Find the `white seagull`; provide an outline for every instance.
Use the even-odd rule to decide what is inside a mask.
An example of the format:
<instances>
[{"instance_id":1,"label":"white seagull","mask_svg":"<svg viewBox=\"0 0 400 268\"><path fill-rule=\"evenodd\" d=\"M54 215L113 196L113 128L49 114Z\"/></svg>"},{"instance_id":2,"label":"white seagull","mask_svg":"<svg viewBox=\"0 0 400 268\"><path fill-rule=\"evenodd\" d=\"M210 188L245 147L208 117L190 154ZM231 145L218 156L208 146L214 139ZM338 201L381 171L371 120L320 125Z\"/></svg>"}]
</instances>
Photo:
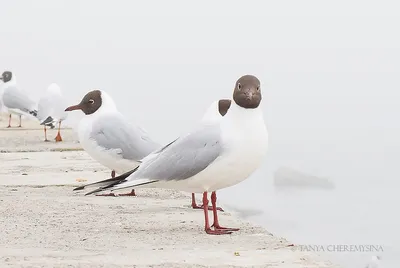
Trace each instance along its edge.
<instances>
[{"instance_id":1,"label":"white seagull","mask_svg":"<svg viewBox=\"0 0 400 268\"><path fill-rule=\"evenodd\" d=\"M9 123L8 128L12 127L11 126L11 114L15 114L19 115L19 127L22 127L21 122L21 116L24 115L37 117L37 106L35 102L31 99L29 97L25 92L16 87L16 79L15 74L9 71L4 71L0 78L4 83L2 99L3 105L8 109L9 115Z\"/></svg>"},{"instance_id":2,"label":"white seagull","mask_svg":"<svg viewBox=\"0 0 400 268\"><path fill-rule=\"evenodd\" d=\"M95 183L99 188L86 194L87 195L106 190L112 191L141 186L152 188L156 187L180 190L192 193L203 193L203 206L205 218L205 230L207 234L229 234L239 229L221 227L218 221L216 205L216 195L215 191L232 186L248 178L260 165L267 151L268 139L267 129L264 122L261 104L262 97L259 79L251 75L244 75L236 82L233 94L233 100L225 116L214 124L203 124L187 135L179 138L144 158L138 167L117 177ZM208 192L212 192L211 199L214 216L214 224L210 226L208 216ZM83 188L78 186L77 190Z\"/></svg>"},{"instance_id":3,"label":"white seagull","mask_svg":"<svg viewBox=\"0 0 400 268\"><path fill-rule=\"evenodd\" d=\"M85 115L81 120L79 124L78 131L79 140L83 148L90 156L101 164L112 170L111 176L115 178L115 173L122 174L138 166L141 159L160 147L160 145L153 141L143 129L135 125L131 125L128 121L118 110L113 100L105 91L99 90L94 90L87 93L78 105L71 106L65 109L65 111L81 110ZM112 193L103 195L104 196L116 196ZM122 195L135 195L134 189L132 193Z\"/></svg>"},{"instance_id":4,"label":"white seagull","mask_svg":"<svg viewBox=\"0 0 400 268\"><path fill-rule=\"evenodd\" d=\"M47 133L46 126L50 126L52 128L56 127L53 125L58 122L58 132L56 138L55 136L55 141L58 142L63 141L60 132L61 124L67 117L67 113L64 111L66 107L65 101L62 95L60 87L56 83L51 83L44 94L39 101L38 106L38 112L37 117L40 122L40 124L44 126L45 141L48 141L47 137Z\"/></svg>"}]
</instances>

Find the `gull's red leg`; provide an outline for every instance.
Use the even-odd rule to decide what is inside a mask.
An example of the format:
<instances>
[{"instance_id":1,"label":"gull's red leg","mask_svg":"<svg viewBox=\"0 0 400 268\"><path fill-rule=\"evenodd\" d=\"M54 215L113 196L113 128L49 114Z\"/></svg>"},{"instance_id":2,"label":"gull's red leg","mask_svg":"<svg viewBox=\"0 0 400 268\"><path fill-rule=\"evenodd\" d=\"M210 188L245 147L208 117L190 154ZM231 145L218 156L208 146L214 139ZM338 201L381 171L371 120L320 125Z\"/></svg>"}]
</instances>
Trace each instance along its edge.
<instances>
[{"instance_id":1,"label":"gull's red leg","mask_svg":"<svg viewBox=\"0 0 400 268\"><path fill-rule=\"evenodd\" d=\"M136 196L135 190L133 188L132 191L130 193L124 194L119 194L116 196Z\"/></svg>"},{"instance_id":2,"label":"gull's red leg","mask_svg":"<svg viewBox=\"0 0 400 268\"><path fill-rule=\"evenodd\" d=\"M7 128L11 128L11 120L12 116L10 112L9 117L9 123L7 127Z\"/></svg>"},{"instance_id":3,"label":"gull's red leg","mask_svg":"<svg viewBox=\"0 0 400 268\"><path fill-rule=\"evenodd\" d=\"M61 121L59 121L58 133L57 134L55 138L56 143L57 142L61 142L62 140L62 138L60 132L61 125Z\"/></svg>"},{"instance_id":4,"label":"gull's red leg","mask_svg":"<svg viewBox=\"0 0 400 268\"><path fill-rule=\"evenodd\" d=\"M216 230L236 231L240 230L238 229L240 228L231 228L221 227L218 220L217 209L216 204L217 196L216 198L216 193L214 190L211 195L211 199L213 210L214 222L212 226Z\"/></svg>"},{"instance_id":5,"label":"gull's red leg","mask_svg":"<svg viewBox=\"0 0 400 268\"><path fill-rule=\"evenodd\" d=\"M203 205L199 206L197 204L195 199L195 195L196 194L192 193L192 205L191 205L193 209L203 209ZM217 207L217 211L218 210L223 212L225 210L221 209L223 208ZM211 205L210 207L209 205L208 210L212 210L213 209Z\"/></svg>"},{"instance_id":6,"label":"gull's red leg","mask_svg":"<svg viewBox=\"0 0 400 268\"><path fill-rule=\"evenodd\" d=\"M47 130L45 125L44 124L44 128L45 140L43 141L48 142L50 141L47 139Z\"/></svg>"},{"instance_id":7,"label":"gull's red leg","mask_svg":"<svg viewBox=\"0 0 400 268\"><path fill-rule=\"evenodd\" d=\"M213 230L210 228L208 214L208 205L207 192L204 192L203 195L203 209L205 217L205 232L208 234L215 235L230 234L233 232L230 230L220 229L216 229L216 228ZM215 210L216 212L216 209Z\"/></svg>"},{"instance_id":8,"label":"gull's red leg","mask_svg":"<svg viewBox=\"0 0 400 268\"><path fill-rule=\"evenodd\" d=\"M123 196L136 196L135 190L133 188L132 191L130 193L122 194L116 194L112 193L104 194L98 194L95 196L110 196L114 197Z\"/></svg>"},{"instance_id":9,"label":"gull's red leg","mask_svg":"<svg viewBox=\"0 0 400 268\"><path fill-rule=\"evenodd\" d=\"M112 193L104 194L98 194L95 196L111 196L115 197L120 196L136 196L135 191L133 188L132 191L130 193L124 194L116 194ZM112 178L115 178L115 172L116 171L112 170L111 175Z\"/></svg>"}]
</instances>

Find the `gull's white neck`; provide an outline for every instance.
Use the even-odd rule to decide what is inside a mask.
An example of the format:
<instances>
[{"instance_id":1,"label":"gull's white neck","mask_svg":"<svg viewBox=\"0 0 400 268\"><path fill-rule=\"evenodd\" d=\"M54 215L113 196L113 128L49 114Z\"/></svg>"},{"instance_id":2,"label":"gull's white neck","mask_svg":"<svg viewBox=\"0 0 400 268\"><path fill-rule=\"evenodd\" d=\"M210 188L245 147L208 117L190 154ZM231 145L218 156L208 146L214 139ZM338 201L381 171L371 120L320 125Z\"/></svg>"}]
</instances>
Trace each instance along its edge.
<instances>
[{"instance_id":1,"label":"gull's white neck","mask_svg":"<svg viewBox=\"0 0 400 268\"><path fill-rule=\"evenodd\" d=\"M113 100L106 92L102 91L101 92L102 103L100 107L96 112L91 115L95 117L105 113L116 112L118 112L117 108Z\"/></svg>"},{"instance_id":2,"label":"gull's white neck","mask_svg":"<svg viewBox=\"0 0 400 268\"><path fill-rule=\"evenodd\" d=\"M256 108L251 109L247 108L244 108L236 104L236 103L233 99L230 107L225 117L228 117L229 119L233 119L241 121L244 123L252 118L257 119L263 119L262 107L262 103Z\"/></svg>"},{"instance_id":3,"label":"gull's white neck","mask_svg":"<svg viewBox=\"0 0 400 268\"><path fill-rule=\"evenodd\" d=\"M258 144L260 150L262 151L263 146L267 143L268 135L262 112L262 106L252 109L248 109L238 106L233 100L231 105L225 116L221 118L221 129L223 133L222 135L224 140L228 141L236 140L234 141L241 140L238 144L244 142L242 141L250 139L247 145L252 144Z\"/></svg>"},{"instance_id":4,"label":"gull's white neck","mask_svg":"<svg viewBox=\"0 0 400 268\"><path fill-rule=\"evenodd\" d=\"M4 88L6 88L12 86L16 86L16 77L13 73L12 76L11 80L5 83L4 84Z\"/></svg>"}]
</instances>

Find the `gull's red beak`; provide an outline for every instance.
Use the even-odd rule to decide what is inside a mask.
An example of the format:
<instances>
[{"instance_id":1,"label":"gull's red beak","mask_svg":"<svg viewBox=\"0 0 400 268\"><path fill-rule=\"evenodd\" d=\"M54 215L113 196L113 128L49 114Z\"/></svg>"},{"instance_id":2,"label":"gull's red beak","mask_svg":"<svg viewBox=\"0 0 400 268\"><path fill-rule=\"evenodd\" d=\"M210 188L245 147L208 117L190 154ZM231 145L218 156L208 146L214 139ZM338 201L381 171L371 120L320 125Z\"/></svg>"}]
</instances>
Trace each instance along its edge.
<instances>
[{"instance_id":1,"label":"gull's red beak","mask_svg":"<svg viewBox=\"0 0 400 268\"><path fill-rule=\"evenodd\" d=\"M74 105L67 108L64 110L66 111L81 110L81 106L78 104L79 105Z\"/></svg>"}]
</instances>

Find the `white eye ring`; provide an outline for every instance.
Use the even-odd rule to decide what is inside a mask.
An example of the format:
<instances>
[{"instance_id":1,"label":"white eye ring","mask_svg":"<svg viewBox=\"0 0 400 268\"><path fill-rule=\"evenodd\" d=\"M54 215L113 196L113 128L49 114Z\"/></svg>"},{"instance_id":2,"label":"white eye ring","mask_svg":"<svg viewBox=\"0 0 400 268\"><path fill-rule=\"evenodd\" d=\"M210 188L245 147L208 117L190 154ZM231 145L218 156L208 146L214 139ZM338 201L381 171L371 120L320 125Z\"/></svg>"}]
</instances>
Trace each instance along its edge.
<instances>
[{"instance_id":1,"label":"white eye ring","mask_svg":"<svg viewBox=\"0 0 400 268\"><path fill-rule=\"evenodd\" d=\"M94 100L92 98L91 100L90 98L89 103L94 104Z\"/></svg>"},{"instance_id":2,"label":"white eye ring","mask_svg":"<svg viewBox=\"0 0 400 268\"><path fill-rule=\"evenodd\" d=\"M241 84L239 82L237 86L240 91L241 89Z\"/></svg>"}]
</instances>

